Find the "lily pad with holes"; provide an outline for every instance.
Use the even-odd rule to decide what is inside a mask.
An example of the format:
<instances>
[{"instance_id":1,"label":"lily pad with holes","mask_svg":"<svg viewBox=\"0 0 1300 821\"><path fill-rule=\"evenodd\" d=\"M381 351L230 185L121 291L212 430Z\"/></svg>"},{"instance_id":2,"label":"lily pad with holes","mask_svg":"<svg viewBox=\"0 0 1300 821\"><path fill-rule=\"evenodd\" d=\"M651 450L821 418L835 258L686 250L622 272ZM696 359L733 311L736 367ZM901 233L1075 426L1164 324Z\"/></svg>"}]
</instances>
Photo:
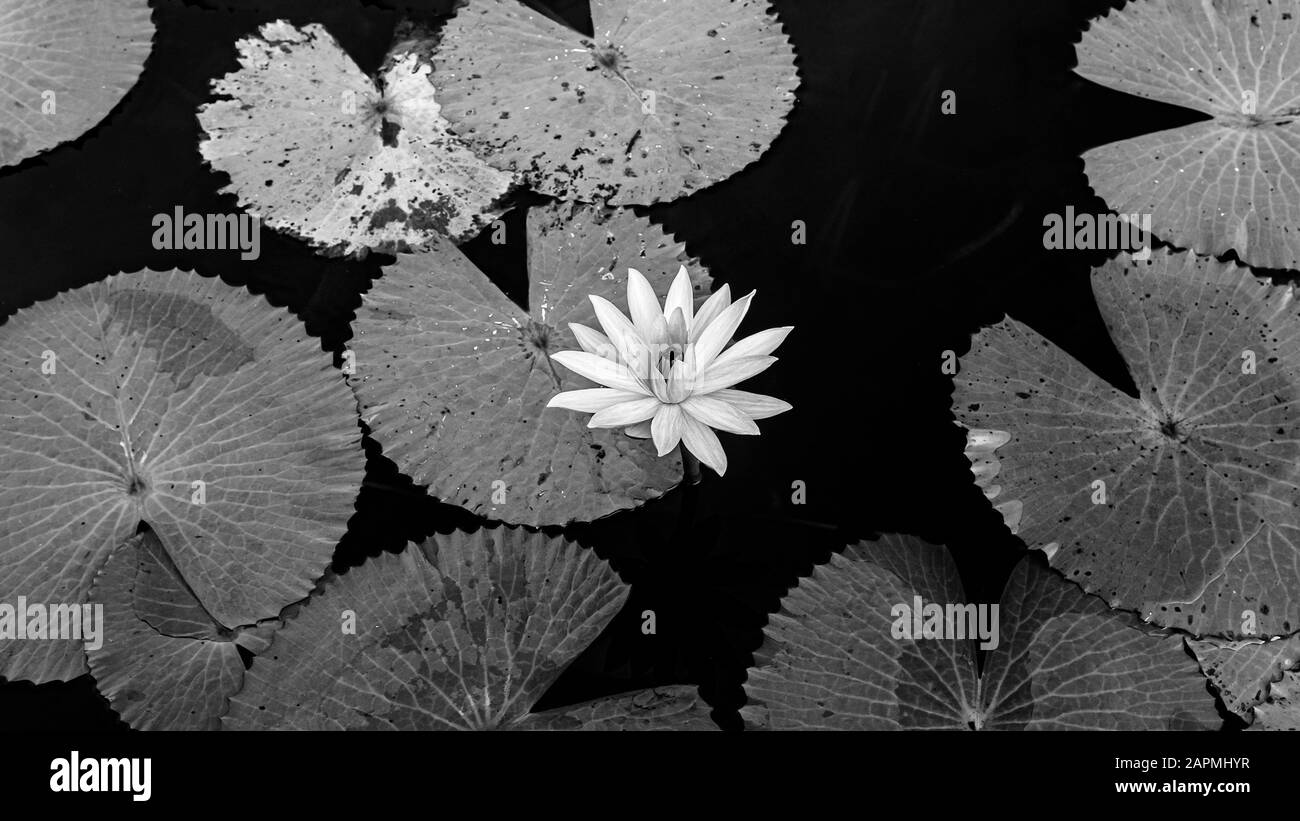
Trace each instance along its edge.
<instances>
[{"instance_id":1,"label":"lily pad with holes","mask_svg":"<svg viewBox=\"0 0 1300 821\"><path fill-rule=\"evenodd\" d=\"M945 548L891 533L874 542L860 542L835 555L787 595L778 614L773 615L745 687L749 702L740 712L750 729L815 729L876 730L919 729L1066 730L1214 729L1221 723L1196 663L1187 654L1181 636L1145 628L1129 614L1114 612L1028 556L1016 566L996 608L979 613L964 597L958 573ZM939 606L938 631L928 631L926 605ZM919 603L922 633L895 627L912 622ZM975 665L979 644L987 645L982 676Z\"/></svg>"},{"instance_id":2,"label":"lily pad with holes","mask_svg":"<svg viewBox=\"0 0 1300 821\"><path fill-rule=\"evenodd\" d=\"M494 520L537 526L591 520L656 498L682 480L679 456L658 457L651 441L628 437L622 431L587 428L588 416L545 405L559 391L595 386L591 382L549 361L550 352L580 349L568 323L599 327L588 295L595 294L624 305L629 267L643 272L662 301L682 264L690 270L697 301L707 296L709 276L670 235L630 212L561 204L533 209L528 215L529 311L514 304L454 247L444 242L421 254L399 258L364 296L354 327L355 376L350 379L360 401L362 416L388 458L436 497Z\"/></svg>"},{"instance_id":3,"label":"lily pad with holes","mask_svg":"<svg viewBox=\"0 0 1300 821\"><path fill-rule=\"evenodd\" d=\"M22 0L0 0L0 125L0 166L11 165L78 137L102 121L135 84L150 53L154 32L148 0L43 0L39 3Z\"/></svg>"},{"instance_id":4,"label":"lily pad with holes","mask_svg":"<svg viewBox=\"0 0 1300 821\"><path fill-rule=\"evenodd\" d=\"M1219 640L1190 640L1189 645L1229 711L1247 720L1254 720L1254 708L1268 697L1271 685L1281 679L1287 670L1300 663L1300 635L1268 641L1256 640L1229 641Z\"/></svg>"},{"instance_id":5,"label":"lily pad with holes","mask_svg":"<svg viewBox=\"0 0 1300 821\"><path fill-rule=\"evenodd\" d=\"M283 606L305 596L327 565L350 516L364 466L354 399L331 362L293 316L240 289L181 271L116 275L20 311L0 328L0 416L7 434L0 443L0 602L87 603L92 581L111 551L134 535L141 520L151 527L180 575L216 625L231 631L277 615ZM0 674L9 679L66 680L86 672L82 643L70 639L0 643Z\"/></svg>"},{"instance_id":6,"label":"lily pad with holes","mask_svg":"<svg viewBox=\"0 0 1300 821\"><path fill-rule=\"evenodd\" d=\"M212 167L229 175L232 183L224 189L237 195L241 205L273 227L299 236L330 253L362 254L370 249L392 252L424 247L433 236L446 236L457 242L470 238L501 212L498 201L514 184L514 175L488 167L448 132L430 75L432 68L412 42L399 43L375 82L363 74L323 27L315 23L299 29L281 20L261 26L259 34L239 41L240 69L213 83L213 92L225 98L201 106L197 117L207 135L199 150Z\"/></svg>"},{"instance_id":7,"label":"lily pad with holes","mask_svg":"<svg viewBox=\"0 0 1300 821\"><path fill-rule=\"evenodd\" d=\"M794 52L766 0L591 0L594 38L578 33L515 0L472 0L447 23L434 58L445 112L456 132L494 165L521 173L534 189L552 196L617 205L646 204L676 199L725 179L759 158L775 139L793 105L798 81Z\"/></svg>"},{"instance_id":8,"label":"lily pad with holes","mask_svg":"<svg viewBox=\"0 0 1300 821\"><path fill-rule=\"evenodd\" d=\"M1151 214L1154 233L1177 246L1218 257L1233 249L1248 264L1272 268L1300 268L1300 183L1295 174L1295 158L1300 151L1300 10L1289 3L1267 0L1130 0L1124 8L1092 22L1077 48L1079 75L1110 88L1207 114L1210 119L1101 146L1083 154L1092 188L1118 213Z\"/></svg>"},{"instance_id":9,"label":"lily pad with holes","mask_svg":"<svg viewBox=\"0 0 1300 821\"><path fill-rule=\"evenodd\" d=\"M1133 397L1108 383L1033 330L1010 318L978 333L954 380L953 412L968 432L968 451L978 483L1029 547L1045 549L1055 567L1088 590L1162 625L1231 638L1286 635L1300 628L1300 329L1293 288L1272 286L1253 277L1248 269L1187 254L1160 251L1143 263L1124 256L1093 269L1092 284L1103 319L1139 391ZM1256 633L1242 633L1242 612L1257 613Z\"/></svg>"},{"instance_id":10,"label":"lily pad with holes","mask_svg":"<svg viewBox=\"0 0 1300 821\"><path fill-rule=\"evenodd\" d=\"M232 700L223 727L238 730L700 729L710 727L707 705L687 686L658 689L535 714L530 709L624 605L629 590L607 564L573 542L515 528L482 529L472 533L458 531L406 547L400 555L383 553L328 583L293 615L247 672L244 687Z\"/></svg>"},{"instance_id":11,"label":"lily pad with holes","mask_svg":"<svg viewBox=\"0 0 1300 821\"><path fill-rule=\"evenodd\" d=\"M1256 730L1277 730L1300 731L1300 670L1294 670L1284 674L1281 680L1271 684L1268 698L1255 707L1255 720L1249 729Z\"/></svg>"},{"instance_id":12,"label":"lily pad with holes","mask_svg":"<svg viewBox=\"0 0 1300 821\"><path fill-rule=\"evenodd\" d=\"M148 530L123 544L112 553L93 584L90 599L104 606L104 633L102 647L87 649L90 669L98 688L127 723L136 730L219 730L220 716L226 711L228 699L243 685L244 665L237 647L254 654L267 647L275 622L231 630L215 622L199 602L155 535Z\"/></svg>"}]
</instances>

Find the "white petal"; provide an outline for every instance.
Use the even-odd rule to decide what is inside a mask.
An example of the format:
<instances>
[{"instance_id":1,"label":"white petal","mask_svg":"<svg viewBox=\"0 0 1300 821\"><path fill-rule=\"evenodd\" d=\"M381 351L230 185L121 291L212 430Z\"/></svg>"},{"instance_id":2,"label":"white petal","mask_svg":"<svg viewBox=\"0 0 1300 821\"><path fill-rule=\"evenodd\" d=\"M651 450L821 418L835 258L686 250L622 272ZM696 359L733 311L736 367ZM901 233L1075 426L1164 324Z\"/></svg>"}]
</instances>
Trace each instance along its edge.
<instances>
[{"instance_id":1,"label":"white petal","mask_svg":"<svg viewBox=\"0 0 1300 821\"><path fill-rule=\"evenodd\" d=\"M722 363L715 362L695 381L693 394L707 395L719 390L730 387L765 370L778 360L771 356L757 356L755 357L745 357Z\"/></svg>"},{"instance_id":2,"label":"white petal","mask_svg":"<svg viewBox=\"0 0 1300 821\"><path fill-rule=\"evenodd\" d=\"M646 341L653 346L665 346L669 341L669 328L667 320L663 315L656 315L651 322L651 328Z\"/></svg>"},{"instance_id":3,"label":"white petal","mask_svg":"<svg viewBox=\"0 0 1300 821\"><path fill-rule=\"evenodd\" d=\"M688 362L679 360L673 364L667 379L665 394L669 403L679 403L692 394L696 379L695 372Z\"/></svg>"},{"instance_id":4,"label":"white petal","mask_svg":"<svg viewBox=\"0 0 1300 821\"><path fill-rule=\"evenodd\" d=\"M647 380L652 394L662 402L668 402L667 380L657 366L649 368L649 379Z\"/></svg>"},{"instance_id":5,"label":"white petal","mask_svg":"<svg viewBox=\"0 0 1300 821\"><path fill-rule=\"evenodd\" d=\"M791 405L785 401L764 395L735 389L722 389L707 395L710 397L718 399L731 405L739 411L754 420L765 419L792 409Z\"/></svg>"},{"instance_id":6,"label":"white petal","mask_svg":"<svg viewBox=\"0 0 1300 821\"><path fill-rule=\"evenodd\" d=\"M648 339L654 318L663 315L659 301L651 285L639 271L629 268L628 272L627 289L630 314L633 322L644 338Z\"/></svg>"},{"instance_id":7,"label":"white petal","mask_svg":"<svg viewBox=\"0 0 1300 821\"><path fill-rule=\"evenodd\" d=\"M629 319L615 306L608 300L601 296L592 294L588 296L604 334L611 339L617 337L625 328L633 326Z\"/></svg>"},{"instance_id":8,"label":"white petal","mask_svg":"<svg viewBox=\"0 0 1300 821\"><path fill-rule=\"evenodd\" d=\"M651 424L649 421L644 421L625 428L624 433L631 437L641 439L648 439L652 437Z\"/></svg>"},{"instance_id":9,"label":"white petal","mask_svg":"<svg viewBox=\"0 0 1300 821\"><path fill-rule=\"evenodd\" d=\"M771 354L781 344L792 329L792 325L787 327L775 328L759 332L744 338L727 348L713 360L713 364L719 364L723 362L748 356L758 356Z\"/></svg>"},{"instance_id":10,"label":"white petal","mask_svg":"<svg viewBox=\"0 0 1300 821\"><path fill-rule=\"evenodd\" d=\"M686 316L679 307L674 307L666 322L668 339L675 344L684 343L687 339L687 329L689 326L687 322Z\"/></svg>"},{"instance_id":11,"label":"white petal","mask_svg":"<svg viewBox=\"0 0 1300 821\"><path fill-rule=\"evenodd\" d=\"M665 456L675 448L680 440L682 434L684 414L679 405L663 405L656 413L651 425L651 432L660 457Z\"/></svg>"},{"instance_id":12,"label":"white petal","mask_svg":"<svg viewBox=\"0 0 1300 821\"><path fill-rule=\"evenodd\" d=\"M643 398L641 394L607 388L591 388L562 392L551 398L547 406L588 413L595 413L616 404Z\"/></svg>"},{"instance_id":13,"label":"white petal","mask_svg":"<svg viewBox=\"0 0 1300 821\"><path fill-rule=\"evenodd\" d=\"M613 359L617 357L617 352L610 340L603 334L588 327L577 323L569 323L569 328L574 335L576 340L583 351L597 355L607 359Z\"/></svg>"},{"instance_id":14,"label":"white petal","mask_svg":"<svg viewBox=\"0 0 1300 821\"><path fill-rule=\"evenodd\" d=\"M688 414L683 414L682 441L686 448L704 464L710 467L720 476L725 473L727 462L726 454L716 434L711 429Z\"/></svg>"},{"instance_id":15,"label":"white petal","mask_svg":"<svg viewBox=\"0 0 1300 821\"><path fill-rule=\"evenodd\" d=\"M731 304L729 284L723 284L719 290L713 293L704 303L690 324L689 342L695 342L711 322L724 310Z\"/></svg>"},{"instance_id":16,"label":"white petal","mask_svg":"<svg viewBox=\"0 0 1300 821\"><path fill-rule=\"evenodd\" d=\"M731 339L746 314L755 292L752 292L724 309L701 334L695 344L697 359L700 368L706 370Z\"/></svg>"},{"instance_id":17,"label":"white petal","mask_svg":"<svg viewBox=\"0 0 1300 821\"><path fill-rule=\"evenodd\" d=\"M671 317L675 309L681 309L688 328L693 317L693 286L688 272L684 264L679 270L671 286L665 301L663 313L666 317Z\"/></svg>"},{"instance_id":18,"label":"white petal","mask_svg":"<svg viewBox=\"0 0 1300 821\"><path fill-rule=\"evenodd\" d=\"M662 405L655 397L642 397L610 406L596 413L587 424L589 428L601 428L624 427L651 419Z\"/></svg>"},{"instance_id":19,"label":"white petal","mask_svg":"<svg viewBox=\"0 0 1300 821\"><path fill-rule=\"evenodd\" d=\"M649 391L625 365L608 360L591 353L575 351L562 351L550 354L551 360L588 379L608 387L648 396Z\"/></svg>"},{"instance_id":20,"label":"white petal","mask_svg":"<svg viewBox=\"0 0 1300 821\"><path fill-rule=\"evenodd\" d=\"M682 410L701 422L713 428L743 435L758 435L760 432L757 425L745 415L723 401L705 396L692 396L681 404Z\"/></svg>"},{"instance_id":21,"label":"white petal","mask_svg":"<svg viewBox=\"0 0 1300 821\"><path fill-rule=\"evenodd\" d=\"M648 363L648 350L637 328L609 301L597 295L589 296L597 317L609 340L616 348L623 361L639 375L645 374Z\"/></svg>"}]
</instances>

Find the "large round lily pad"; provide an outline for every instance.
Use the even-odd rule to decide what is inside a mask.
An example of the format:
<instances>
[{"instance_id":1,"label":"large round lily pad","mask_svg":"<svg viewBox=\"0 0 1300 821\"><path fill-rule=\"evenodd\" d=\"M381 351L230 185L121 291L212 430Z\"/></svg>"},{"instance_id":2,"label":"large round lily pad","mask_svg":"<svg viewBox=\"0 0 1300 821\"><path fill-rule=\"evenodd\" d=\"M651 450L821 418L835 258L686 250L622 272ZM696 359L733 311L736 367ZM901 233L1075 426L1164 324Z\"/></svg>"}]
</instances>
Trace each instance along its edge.
<instances>
[{"instance_id":1,"label":"large round lily pad","mask_svg":"<svg viewBox=\"0 0 1300 821\"><path fill-rule=\"evenodd\" d=\"M564 670L607 625L625 602L629 589L605 563L573 542L512 527L437 535L396 555L384 553L334 580L298 610L253 664L223 723L226 729L381 730L568 729L643 729L702 728L708 721L708 706L688 687L654 690L536 714L529 711Z\"/></svg>"},{"instance_id":2,"label":"large round lily pad","mask_svg":"<svg viewBox=\"0 0 1300 821\"><path fill-rule=\"evenodd\" d=\"M1207 114L1211 119L1102 146L1084 154L1088 177L1097 193L1118 213L1151 214L1154 233L1176 245L1216 256L1233 249L1248 264L1273 268L1300 268L1300 184L1295 173L1295 158L1300 151L1300 10L1290 3L1271 0L1131 0L1123 8L1093 22L1078 46L1078 74L1110 88Z\"/></svg>"},{"instance_id":3,"label":"large round lily pad","mask_svg":"<svg viewBox=\"0 0 1300 821\"><path fill-rule=\"evenodd\" d=\"M336 369L295 317L240 289L182 271L114 275L21 311L0 328L0 415L7 434L0 442L0 602L86 603L92 580L110 551L132 537L141 521L148 522L180 575L215 623L230 630L277 616L282 607L305 596L325 568L351 514L364 463L354 400ZM75 640L9 641L0 645L0 674L10 679L65 680L86 672L84 648Z\"/></svg>"},{"instance_id":4,"label":"large round lily pad","mask_svg":"<svg viewBox=\"0 0 1300 821\"><path fill-rule=\"evenodd\" d=\"M683 263L691 274L697 300L707 295L708 274L669 235L630 212L557 204L528 213L529 311L515 305L453 246L441 242L428 252L399 258L365 295L354 326L355 386L363 417L388 458L436 497L494 520L539 526L588 521L659 496L682 480L679 456L658 457L653 443L613 430L588 428L588 416L545 406L557 392L596 385L549 360L549 352L580 349L569 323L599 327L589 294L624 303L629 266L644 273L661 301Z\"/></svg>"},{"instance_id":5,"label":"large round lily pad","mask_svg":"<svg viewBox=\"0 0 1300 821\"><path fill-rule=\"evenodd\" d=\"M678 198L729 177L760 157L779 133L792 106L798 79L793 50L765 0L591 0L594 39L561 25L516 0L472 0L447 23L434 58L446 114L456 132L494 165L521 173L535 189L553 196L621 205L646 204Z\"/></svg>"},{"instance_id":6,"label":"large round lily pad","mask_svg":"<svg viewBox=\"0 0 1300 821\"><path fill-rule=\"evenodd\" d=\"M1089 591L1160 624L1223 637L1255 638L1293 633L1300 625L1300 334L1293 289L1260 282L1247 269L1187 254L1154 253L1146 263L1120 257L1093 270L1092 283L1101 315L1136 384L1137 398L1120 391L1031 329L1010 318L977 334L955 380L953 411L968 433L968 450L978 482L1026 545L1047 550L1053 565ZM1242 632L1244 611L1253 614L1254 632Z\"/></svg>"},{"instance_id":7,"label":"large round lily pad","mask_svg":"<svg viewBox=\"0 0 1300 821\"><path fill-rule=\"evenodd\" d=\"M750 702L740 713L751 728L881 730L909 729L1094 730L1212 729L1221 724L1198 667L1179 636L1145 629L1129 614L1114 612L1027 556L1015 567L996 611L968 617L958 573L945 548L904 536L888 535L875 542L861 542L836 555L790 592L766 629L766 638L745 688ZM940 632L927 632L928 606L941 608ZM980 644L987 644L983 675L978 672L975 655ZM921 625L903 630L895 625Z\"/></svg>"},{"instance_id":8,"label":"large round lily pad","mask_svg":"<svg viewBox=\"0 0 1300 821\"><path fill-rule=\"evenodd\" d=\"M240 203L275 229L289 231L330 252L358 254L368 249L404 251L424 246L434 235L466 240L501 212L496 203L514 183L513 175L488 167L447 131L430 75L432 68L410 42L398 43L376 82L365 76L323 27L315 23L299 29L281 20L263 25L258 35L239 41L240 69L213 83L214 92L226 98L202 106L197 116L207 135L199 150L212 167L231 176L227 190L238 196Z\"/></svg>"},{"instance_id":9,"label":"large round lily pad","mask_svg":"<svg viewBox=\"0 0 1300 821\"><path fill-rule=\"evenodd\" d=\"M148 0L0 0L0 166L11 165L78 137L104 119L135 84L150 52L154 32Z\"/></svg>"}]
</instances>

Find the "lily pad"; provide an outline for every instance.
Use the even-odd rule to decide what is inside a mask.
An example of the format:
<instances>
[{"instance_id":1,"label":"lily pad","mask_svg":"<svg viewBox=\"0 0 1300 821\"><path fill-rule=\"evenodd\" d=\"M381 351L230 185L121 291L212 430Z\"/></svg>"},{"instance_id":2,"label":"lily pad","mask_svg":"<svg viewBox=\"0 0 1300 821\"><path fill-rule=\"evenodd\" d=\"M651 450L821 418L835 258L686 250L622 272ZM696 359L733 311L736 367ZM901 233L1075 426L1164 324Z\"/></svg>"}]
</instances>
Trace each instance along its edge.
<instances>
[{"instance_id":1,"label":"lily pad","mask_svg":"<svg viewBox=\"0 0 1300 821\"><path fill-rule=\"evenodd\" d=\"M364 296L354 324L355 387L364 419L388 458L436 497L494 520L538 526L591 520L660 496L681 481L682 465L676 454L660 459L651 441L628 437L620 430L590 429L584 416L545 405L562 390L594 387L594 383L550 362L549 353L580 348L568 324L599 327L589 294L623 303L629 266L644 273L661 301L680 267L688 266L697 302L707 295L709 276L672 237L631 212L561 204L532 209L528 216L529 312L516 306L450 243L438 243L425 253L399 258Z\"/></svg>"},{"instance_id":2,"label":"lily pad","mask_svg":"<svg viewBox=\"0 0 1300 821\"><path fill-rule=\"evenodd\" d=\"M519 725L523 729L536 730L633 731L678 730L683 731L715 731L717 726L710 717L710 708L693 685L675 685L650 689L592 701L579 705L531 714Z\"/></svg>"},{"instance_id":3,"label":"lily pad","mask_svg":"<svg viewBox=\"0 0 1300 821\"><path fill-rule=\"evenodd\" d=\"M1154 233L1179 246L1218 257L1233 249L1245 263L1270 268L1300 268L1300 183L1294 173L1294 158L1300 150L1300 14L1291 4L1260 0L1130 0L1124 8L1092 23L1078 47L1078 74L1107 87L1207 114L1211 119L1106 145L1084 153L1087 174L1096 192L1118 213L1151 214Z\"/></svg>"},{"instance_id":4,"label":"lily pad","mask_svg":"<svg viewBox=\"0 0 1300 821\"><path fill-rule=\"evenodd\" d=\"M1300 671L1293 671L1285 674L1281 681L1274 683L1271 687L1268 699L1255 708L1256 718L1250 729L1255 730L1277 730L1300 731Z\"/></svg>"},{"instance_id":5,"label":"lily pad","mask_svg":"<svg viewBox=\"0 0 1300 821\"><path fill-rule=\"evenodd\" d=\"M676 0L667 3L636 0L591 0L594 39L584 36L514 0L472 0L447 23L434 56L446 115L457 133L494 165L521 173L535 190L560 198L628 205L672 200L726 179L760 157L779 133L793 105L799 81L792 48L765 0Z\"/></svg>"},{"instance_id":6,"label":"lily pad","mask_svg":"<svg viewBox=\"0 0 1300 821\"><path fill-rule=\"evenodd\" d=\"M887 535L874 542L860 542L835 555L789 593L767 627L765 641L745 688L750 702L740 713L753 729L895 730L899 729L1098 730L1213 729L1221 724L1196 662L1188 656L1181 637L1144 628L1129 614L1115 612L1027 556L1015 568L995 612L988 610L982 622L955 617L939 636L898 631L894 624L911 623L916 604L948 607L965 604L958 573L945 548L909 536ZM997 624L996 645L988 647L982 676L975 665L977 644L994 633L970 628Z\"/></svg>"},{"instance_id":7,"label":"lily pad","mask_svg":"<svg viewBox=\"0 0 1300 821\"><path fill-rule=\"evenodd\" d=\"M1204 672L1214 685L1228 710L1248 720L1254 720L1254 706L1267 699L1271 684L1281 679L1286 671L1300 662L1300 635L1268 641L1255 640L1235 641L1209 640L1190 640L1189 645L1197 657Z\"/></svg>"},{"instance_id":8,"label":"lily pad","mask_svg":"<svg viewBox=\"0 0 1300 821\"><path fill-rule=\"evenodd\" d=\"M258 35L238 41L241 68L212 84L214 92L227 98L200 106L197 118L208 136L199 146L204 159L232 180L224 190L236 194L242 206L274 228L292 233L332 253L360 254L368 250L405 251L424 246L434 236L449 236L454 242L468 239L500 213L497 201L514 185L514 176L484 164L447 130L430 76L432 69L412 41L399 44L375 82L363 73L319 23L299 29L281 20L263 25Z\"/></svg>"},{"instance_id":9,"label":"lily pad","mask_svg":"<svg viewBox=\"0 0 1300 821\"><path fill-rule=\"evenodd\" d=\"M696 725L707 718L707 706L685 688L646 692L539 714L529 712L566 667L594 640L621 608L630 590L605 563L573 542L512 527L437 535L396 555L385 553L333 580L301 607L254 662L222 723L226 729L377 730L565 729L671 728Z\"/></svg>"},{"instance_id":10,"label":"lily pad","mask_svg":"<svg viewBox=\"0 0 1300 821\"><path fill-rule=\"evenodd\" d=\"M137 730L219 730L221 716L226 710L228 698L242 687L244 668L238 646L256 655L268 645L274 622L245 629L229 630L214 621L196 598L155 535L148 531L132 538L112 553L92 587L91 600L105 606L103 647L87 650L90 669L98 688L127 723Z\"/></svg>"},{"instance_id":11,"label":"lily pad","mask_svg":"<svg viewBox=\"0 0 1300 821\"><path fill-rule=\"evenodd\" d=\"M1093 269L1092 284L1102 317L1138 388L1136 398L1117 389L1028 327L1010 319L979 332L955 379L953 409L968 438L967 451L979 484L1027 546L1045 549L1053 565L1087 590L1159 624L1233 639L1287 635L1300 627L1300 331L1292 289L1259 282L1247 269L1192 255L1160 251L1143 263L1124 256ZM1253 614L1254 631L1242 631L1244 610Z\"/></svg>"},{"instance_id":12,"label":"lily pad","mask_svg":"<svg viewBox=\"0 0 1300 821\"><path fill-rule=\"evenodd\" d=\"M43 0L39 3L11 0L0 5L0 112L0 166L11 165L78 137L102 121L135 84L150 53L154 29L147 0Z\"/></svg>"},{"instance_id":13,"label":"lily pad","mask_svg":"<svg viewBox=\"0 0 1300 821\"><path fill-rule=\"evenodd\" d=\"M0 522L0 601L85 604L96 572L113 549L134 536L141 520L148 523L186 583L216 624L231 630L277 616L282 607L305 596L329 562L335 545L345 530L364 468L354 399L330 361L293 316L240 289L182 271L148 271L111 277L20 311L0 328L0 412L7 434L0 443ZM78 640L10 641L0 645L0 674L10 679L66 680L86 672L85 652Z\"/></svg>"}]
</instances>

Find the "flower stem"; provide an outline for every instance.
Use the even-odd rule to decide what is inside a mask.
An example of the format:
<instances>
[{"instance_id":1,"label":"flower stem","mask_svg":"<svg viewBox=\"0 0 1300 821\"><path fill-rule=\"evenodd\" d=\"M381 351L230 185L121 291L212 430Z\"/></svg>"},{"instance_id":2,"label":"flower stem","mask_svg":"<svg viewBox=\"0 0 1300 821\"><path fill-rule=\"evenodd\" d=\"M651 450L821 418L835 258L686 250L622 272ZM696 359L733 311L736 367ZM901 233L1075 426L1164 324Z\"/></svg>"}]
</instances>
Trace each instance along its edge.
<instances>
[{"instance_id":1,"label":"flower stem","mask_svg":"<svg viewBox=\"0 0 1300 821\"><path fill-rule=\"evenodd\" d=\"M700 483L702 479L699 460L687 449L679 444L679 451L682 459L684 470L684 478L687 483L692 485L696 485Z\"/></svg>"}]
</instances>

